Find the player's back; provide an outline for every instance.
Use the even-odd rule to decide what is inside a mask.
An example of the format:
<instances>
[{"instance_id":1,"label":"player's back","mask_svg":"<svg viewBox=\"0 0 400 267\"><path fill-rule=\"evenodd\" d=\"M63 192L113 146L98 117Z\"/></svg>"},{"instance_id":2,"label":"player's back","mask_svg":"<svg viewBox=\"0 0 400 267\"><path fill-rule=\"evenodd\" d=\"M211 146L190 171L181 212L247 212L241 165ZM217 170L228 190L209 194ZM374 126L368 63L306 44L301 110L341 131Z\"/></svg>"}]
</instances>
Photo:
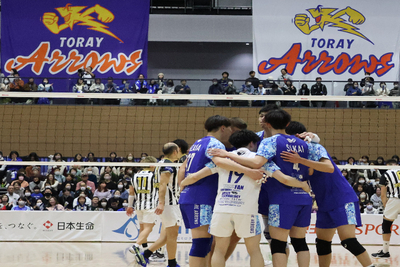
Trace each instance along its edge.
<instances>
[{"instance_id":1,"label":"player's back","mask_svg":"<svg viewBox=\"0 0 400 267\"><path fill-rule=\"evenodd\" d=\"M308 180L308 167L300 164L295 164L284 161L281 157L281 153L284 151L288 152L293 151L297 152L301 157L308 158L308 146L306 142L294 136L278 134L262 141L257 154L262 150L267 149L271 151L269 160L274 162L279 168L280 166L282 172L287 175L302 181ZM312 199L308 193L299 188L295 188L284 185L274 178L270 178L265 185L267 189L270 204L284 204L307 205L312 203Z\"/></svg>"},{"instance_id":2,"label":"player's back","mask_svg":"<svg viewBox=\"0 0 400 267\"><path fill-rule=\"evenodd\" d=\"M147 210L156 208L158 204L158 195L159 183L156 175L150 171L144 170L135 174L132 180L132 185L134 189L136 201L135 206L135 210Z\"/></svg>"},{"instance_id":3,"label":"player's back","mask_svg":"<svg viewBox=\"0 0 400 267\"><path fill-rule=\"evenodd\" d=\"M324 151L324 157L329 157L331 162L334 167L334 173L327 173L321 172L314 170L314 173L310 177L310 181L311 187L314 192L319 211L327 211L332 210L347 203L354 202L358 202L358 197L349 183L346 179L342 174L340 170L333 161L331 157L321 145L317 144L311 144L314 146L320 151Z\"/></svg>"},{"instance_id":4,"label":"player's back","mask_svg":"<svg viewBox=\"0 0 400 267\"><path fill-rule=\"evenodd\" d=\"M258 214L258 199L261 185L256 183L257 182L244 174L230 171L217 167L219 177L218 180L218 192L213 212L242 214ZM251 158L255 157L256 153L250 151L246 148L242 148L232 152L244 157Z\"/></svg>"},{"instance_id":5,"label":"player's back","mask_svg":"<svg viewBox=\"0 0 400 267\"><path fill-rule=\"evenodd\" d=\"M188 186L181 192L180 197L179 204L205 204L213 206L215 202L215 198L217 193L218 183L218 174L213 174L193 184ZM196 141L191 147L187 156L187 162L186 166L185 177L192 173L195 173L205 167L213 167L215 166L212 161L212 157L207 154L207 150L211 148L218 148L225 149L224 145L215 138L211 136L207 136L203 138Z\"/></svg>"}]
</instances>

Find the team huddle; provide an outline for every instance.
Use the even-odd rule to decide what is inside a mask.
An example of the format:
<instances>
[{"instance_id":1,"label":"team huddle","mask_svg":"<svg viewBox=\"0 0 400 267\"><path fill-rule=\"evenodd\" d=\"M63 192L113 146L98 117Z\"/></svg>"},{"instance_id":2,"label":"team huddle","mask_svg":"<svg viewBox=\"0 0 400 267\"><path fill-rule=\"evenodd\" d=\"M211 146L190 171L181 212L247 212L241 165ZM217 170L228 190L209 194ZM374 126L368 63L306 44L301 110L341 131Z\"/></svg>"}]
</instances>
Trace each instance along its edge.
<instances>
[{"instance_id":1,"label":"team huddle","mask_svg":"<svg viewBox=\"0 0 400 267\"><path fill-rule=\"evenodd\" d=\"M301 267L310 265L310 253L305 237L311 219L312 201L310 190L314 192L318 207L316 226L316 247L320 266L330 266L332 249L331 245L334 234L337 230L342 246L355 255L362 266L374 266L364 247L355 238L355 228L361 225L361 219L358 198L353 190L324 147L319 144L319 137L315 134L307 132L303 124L292 121L290 114L274 105L267 105L259 111L259 120L262 131L255 133L246 129L248 125L239 118L228 118L217 115L206 119L205 126L208 134L194 143L188 151L186 142L179 140L164 145L163 152L165 156L164 163L184 162L180 167L148 167L134 175L130 189L127 213L131 217L135 209L140 226L140 232L136 243L130 250L140 265L146 266L155 255L157 250L166 245L169 267L179 266L176 261L177 239L182 220L187 229L191 229L192 244L189 256L190 267L223 266L234 250L239 240L243 238L250 257L250 266L262 267L265 263L260 248L262 230L261 221L264 225L264 234L270 245L273 266L287 266L288 252L288 236L297 256L297 263ZM162 228L159 239L148 248L147 239L157 220L161 220ZM147 157L141 162L156 163L156 158Z\"/></svg>"}]
</instances>

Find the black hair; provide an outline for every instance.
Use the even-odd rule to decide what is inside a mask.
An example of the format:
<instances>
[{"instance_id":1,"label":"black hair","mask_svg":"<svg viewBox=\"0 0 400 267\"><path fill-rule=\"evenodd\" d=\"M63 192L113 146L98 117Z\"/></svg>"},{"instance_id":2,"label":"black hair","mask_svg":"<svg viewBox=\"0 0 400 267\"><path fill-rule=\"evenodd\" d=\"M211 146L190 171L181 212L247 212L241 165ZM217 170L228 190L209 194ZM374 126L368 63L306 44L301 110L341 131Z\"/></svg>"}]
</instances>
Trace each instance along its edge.
<instances>
[{"instance_id":1,"label":"black hair","mask_svg":"<svg viewBox=\"0 0 400 267\"><path fill-rule=\"evenodd\" d=\"M284 70L287 74L288 72L286 68L284 68L280 70Z\"/></svg>"},{"instance_id":2,"label":"black hair","mask_svg":"<svg viewBox=\"0 0 400 267\"><path fill-rule=\"evenodd\" d=\"M172 143L168 143L163 146L163 150L162 150L164 155L169 155L173 153L174 151L178 151L178 146L176 144Z\"/></svg>"},{"instance_id":3,"label":"black hair","mask_svg":"<svg viewBox=\"0 0 400 267\"><path fill-rule=\"evenodd\" d=\"M263 107L259 110L259 114L266 112L264 113L266 113L272 110L276 110L280 108L275 104L269 104Z\"/></svg>"},{"instance_id":4,"label":"black hair","mask_svg":"<svg viewBox=\"0 0 400 267\"><path fill-rule=\"evenodd\" d=\"M109 80L113 81L113 76L112 78L111 76L106 79Z\"/></svg>"},{"instance_id":5,"label":"black hair","mask_svg":"<svg viewBox=\"0 0 400 267\"><path fill-rule=\"evenodd\" d=\"M227 74L227 77L229 77L229 73L225 71L222 73L222 75Z\"/></svg>"},{"instance_id":6,"label":"black hair","mask_svg":"<svg viewBox=\"0 0 400 267\"><path fill-rule=\"evenodd\" d=\"M249 72L249 76L250 75L253 73L254 73L256 72L252 70L252 71Z\"/></svg>"},{"instance_id":7,"label":"black hair","mask_svg":"<svg viewBox=\"0 0 400 267\"><path fill-rule=\"evenodd\" d=\"M360 158L364 158L367 159L368 163L369 161L369 156L365 155L364 155Z\"/></svg>"},{"instance_id":8,"label":"black hair","mask_svg":"<svg viewBox=\"0 0 400 267\"><path fill-rule=\"evenodd\" d=\"M279 110L273 110L267 113L264 117L264 121L270 124L275 130L285 129L290 122L291 120L291 115L287 112L281 109L277 109Z\"/></svg>"},{"instance_id":9,"label":"black hair","mask_svg":"<svg viewBox=\"0 0 400 267\"><path fill-rule=\"evenodd\" d=\"M186 79L182 79L181 82L185 81L186 82L188 81Z\"/></svg>"},{"instance_id":10,"label":"black hair","mask_svg":"<svg viewBox=\"0 0 400 267\"><path fill-rule=\"evenodd\" d=\"M19 157L19 153L16 151L11 151L9 155L9 158L13 157L12 156L12 154L16 154L17 156L18 157Z\"/></svg>"},{"instance_id":11,"label":"black hair","mask_svg":"<svg viewBox=\"0 0 400 267\"><path fill-rule=\"evenodd\" d=\"M399 157L400 156L394 155L393 154L392 159L396 158L397 160L398 161L399 161Z\"/></svg>"},{"instance_id":12,"label":"black hair","mask_svg":"<svg viewBox=\"0 0 400 267\"><path fill-rule=\"evenodd\" d=\"M181 150L182 154L186 154L189 148L189 146L187 142L185 140L181 139L177 139L172 142L175 143Z\"/></svg>"},{"instance_id":13,"label":"black hair","mask_svg":"<svg viewBox=\"0 0 400 267\"><path fill-rule=\"evenodd\" d=\"M272 89L274 89L278 88L278 85L275 83L274 82L271 86Z\"/></svg>"},{"instance_id":14,"label":"black hair","mask_svg":"<svg viewBox=\"0 0 400 267\"><path fill-rule=\"evenodd\" d=\"M31 152L33 153L30 153L28 157L30 161L31 157L35 158L34 159L34 161L39 161L39 157L36 152Z\"/></svg>"},{"instance_id":15,"label":"black hair","mask_svg":"<svg viewBox=\"0 0 400 267\"><path fill-rule=\"evenodd\" d=\"M322 80L322 78L321 77L317 77L316 80L317 82L318 79Z\"/></svg>"},{"instance_id":16,"label":"black hair","mask_svg":"<svg viewBox=\"0 0 400 267\"><path fill-rule=\"evenodd\" d=\"M348 82L353 82L353 80L354 79L350 78L349 77Z\"/></svg>"},{"instance_id":17,"label":"black hair","mask_svg":"<svg viewBox=\"0 0 400 267\"><path fill-rule=\"evenodd\" d=\"M109 154L110 158L112 154L115 154L115 157L117 157L117 153L116 152L112 152Z\"/></svg>"},{"instance_id":18,"label":"black hair","mask_svg":"<svg viewBox=\"0 0 400 267\"><path fill-rule=\"evenodd\" d=\"M353 159L354 163L356 161L354 157L350 157L347 159L347 163L349 163L349 160L352 159Z\"/></svg>"},{"instance_id":19,"label":"black hair","mask_svg":"<svg viewBox=\"0 0 400 267\"><path fill-rule=\"evenodd\" d=\"M370 75L370 72L365 71L367 72L364 73Z\"/></svg>"},{"instance_id":20,"label":"black hair","mask_svg":"<svg viewBox=\"0 0 400 267\"><path fill-rule=\"evenodd\" d=\"M399 164L397 163L399 162L394 159L390 159L386 161L386 165L393 164Z\"/></svg>"},{"instance_id":21,"label":"black hair","mask_svg":"<svg viewBox=\"0 0 400 267\"><path fill-rule=\"evenodd\" d=\"M222 126L228 127L231 126L231 122L229 118L222 116L218 115L214 115L214 116L209 117L206 121L204 126L207 131L210 132L216 131Z\"/></svg>"},{"instance_id":22,"label":"black hair","mask_svg":"<svg viewBox=\"0 0 400 267\"><path fill-rule=\"evenodd\" d=\"M234 127L235 127L241 130L247 129L247 123L242 119L238 117L233 117L229 119L231 120L231 126Z\"/></svg>"},{"instance_id":23,"label":"black hair","mask_svg":"<svg viewBox=\"0 0 400 267\"><path fill-rule=\"evenodd\" d=\"M301 123L297 121L291 121L288 126L287 126L285 130L288 135L293 135L300 134L307 131L306 127Z\"/></svg>"},{"instance_id":24,"label":"black hair","mask_svg":"<svg viewBox=\"0 0 400 267\"><path fill-rule=\"evenodd\" d=\"M77 156L80 155L81 156L81 160L80 161L83 161L83 158L81 154L79 153L75 155L74 158L74 162L75 162L79 161L77 159Z\"/></svg>"},{"instance_id":25,"label":"black hair","mask_svg":"<svg viewBox=\"0 0 400 267\"><path fill-rule=\"evenodd\" d=\"M304 85L303 83L301 88L306 89L308 89L308 85L304 83Z\"/></svg>"},{"instance_id":26,"label":"black hair","mask_svg":"<svg viewBox=\"0 0 400 267\"><path fill-rule=\"evenodd\" d=\"M382 161L382 163L380 165L384 165L384 161L385 161L383 157L382 156L378 156L380 157L377 157L376 163L378 163L374 165L379 165L378 161L380 158Z\"/></svg>"},{"instance_id":27,"label":"black hair","mask_svg":"<svg viewBox=\"0 0 400 267\"><path fill-rule=\"evenodd\" d=\"M252 142L257 143L260 139L260 138L257 134L252 131L246 129L235 132L231 135L228 142L238 149L239 148L245 147L249 145Z\"/></svg>"}]
</instances>

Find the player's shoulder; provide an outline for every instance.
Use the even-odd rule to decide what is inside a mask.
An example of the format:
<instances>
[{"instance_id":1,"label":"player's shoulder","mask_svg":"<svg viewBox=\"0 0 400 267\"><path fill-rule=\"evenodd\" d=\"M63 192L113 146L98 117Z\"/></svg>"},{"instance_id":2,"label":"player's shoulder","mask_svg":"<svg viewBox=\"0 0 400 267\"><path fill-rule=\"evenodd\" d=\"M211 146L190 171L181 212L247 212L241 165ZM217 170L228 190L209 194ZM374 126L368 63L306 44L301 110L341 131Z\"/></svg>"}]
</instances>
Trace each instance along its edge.
<instances>
[{"instance_id":1,"label":"player's shoulder","mask_svg":"<svg viewBox=\"0 0 400 267\"><path fill-rule=\"evenodd\" d=\"M256 132L256 133L259 137L263 137L264 135L264 131L258 131L260 132Z\"/></svg>"},{"instance_id":2,"label":"player's shoulder","mask_svg":"<svg viewBox=\"0 0 400 267\"><path fill-rule=\"evenodd\" d=\"M270 137L266 138L261 141L262 144L273 142L275 142L278 138L280 135L276 134L278 135L274 135Z\"/></svg>"},{"instance_id":3,"label":"player's shoulder","mask_svg":"<svg viewBox=\"0 0 400 267\"><path fill-rule=\"evenodd\" d=\"M208 147L218 148L225 149L225 147L222 142L221 142L217 139L215 137L211 137L209 140Z\"/></svg>"},{"instance_id":4,"label":"player's shoulder","mask_svg":"<svg viewBox=\"0 0 400 267\"><path fill-rule=\"evenodd\" d=\"M249 158L254 158L256 155L256 153L249 150L250 149L244 148L240 148L234 151L231 152L234 153L240 156L246 157Z\"/></svg>"}]
</instances>

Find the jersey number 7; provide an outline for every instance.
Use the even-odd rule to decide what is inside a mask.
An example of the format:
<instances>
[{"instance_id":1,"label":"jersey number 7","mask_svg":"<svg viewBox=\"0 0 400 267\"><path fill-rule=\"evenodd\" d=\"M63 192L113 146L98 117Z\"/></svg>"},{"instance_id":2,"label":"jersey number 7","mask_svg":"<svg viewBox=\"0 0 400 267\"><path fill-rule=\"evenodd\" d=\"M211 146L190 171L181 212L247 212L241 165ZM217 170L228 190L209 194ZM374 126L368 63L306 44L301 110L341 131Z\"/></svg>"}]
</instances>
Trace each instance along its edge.
<instances>
[{"instance_id":1,"label":"jersey number 7","mask_svg":"<svg viewBox=\"0 0 400 267\"><path fill-rule=\"evenodd\" d=\"M232 179L233 173L237 178L234 183L238 183L244 175L243 173L239 173L231 171L230 171L228 179L228 183L231 183L232 181Z\"/></svg>"}]
</instances>

